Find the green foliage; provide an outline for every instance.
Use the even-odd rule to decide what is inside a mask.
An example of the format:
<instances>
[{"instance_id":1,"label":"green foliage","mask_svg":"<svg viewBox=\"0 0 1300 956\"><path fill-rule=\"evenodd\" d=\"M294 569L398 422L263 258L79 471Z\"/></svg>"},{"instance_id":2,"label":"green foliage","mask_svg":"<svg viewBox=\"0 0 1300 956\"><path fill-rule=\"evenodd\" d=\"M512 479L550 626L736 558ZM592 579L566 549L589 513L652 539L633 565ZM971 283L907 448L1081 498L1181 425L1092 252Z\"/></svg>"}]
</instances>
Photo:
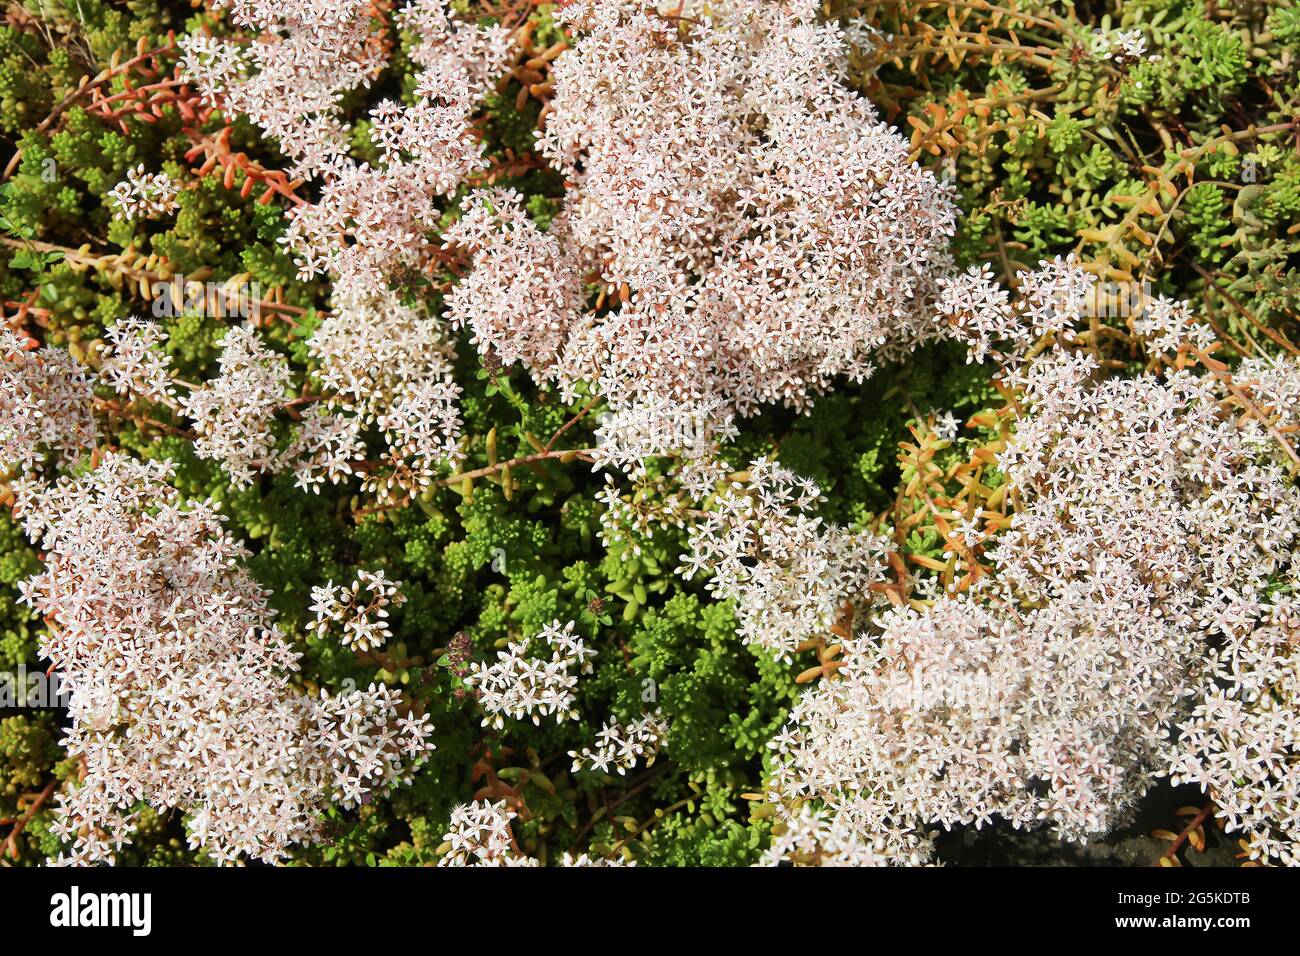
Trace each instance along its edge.
<instances>
[{"instance_id":1,"label":"green foliage","mask_svg":"<svg viewBox=\"0 0 1300 956\"><path fill-rule=\"evenodd\" d=\"M1294 5L1222 4L1208 8L1196 0L1152 0L1073 7L1041 2L1015 4L1019 16L938 2L884 3L848 3L845 13L864 13L878 30L895 38L853 58L863 89L908 127L921 160L952 164L964 217L954 249L965 262L987 261L1008 280L1045 257L1073 252L1111 279L1154 282L1154 292L1179 295L1207 305L1235 351L1252 350L1250 314L1294 339L1297 235L1297 154L1290 125L1300 96L1292 51L1298 31ZM1116 31L1139 34L1147 48L1141 57L1114 56ZM982 54L970 40L977 35L999 41ZM903 49L917 59L893 59Z\"/></svg>"}]
</instances>

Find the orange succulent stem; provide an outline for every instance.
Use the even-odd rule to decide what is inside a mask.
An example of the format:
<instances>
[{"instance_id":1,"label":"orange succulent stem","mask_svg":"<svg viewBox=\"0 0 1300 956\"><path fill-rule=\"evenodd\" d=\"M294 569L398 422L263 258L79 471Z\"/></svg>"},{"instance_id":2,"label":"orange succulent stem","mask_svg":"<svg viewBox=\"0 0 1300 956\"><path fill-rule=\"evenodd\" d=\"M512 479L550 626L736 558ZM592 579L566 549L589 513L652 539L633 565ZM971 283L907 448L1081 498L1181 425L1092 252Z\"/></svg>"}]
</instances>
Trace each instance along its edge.
<instances>
[{"instance_id":1,"label":"orange succulent stem","mask_svg":"<svg viewBox=\"0 0 1300 956\"><path fill-rule=\"evenodd\" d=\"M1214 805L1212 801L1207 801L1206 803L1182 830L1162 856L1172 860L1178 851L1189 838L1192 832L1202 825L1212 812Z\"/></svg>"}]
</instances>

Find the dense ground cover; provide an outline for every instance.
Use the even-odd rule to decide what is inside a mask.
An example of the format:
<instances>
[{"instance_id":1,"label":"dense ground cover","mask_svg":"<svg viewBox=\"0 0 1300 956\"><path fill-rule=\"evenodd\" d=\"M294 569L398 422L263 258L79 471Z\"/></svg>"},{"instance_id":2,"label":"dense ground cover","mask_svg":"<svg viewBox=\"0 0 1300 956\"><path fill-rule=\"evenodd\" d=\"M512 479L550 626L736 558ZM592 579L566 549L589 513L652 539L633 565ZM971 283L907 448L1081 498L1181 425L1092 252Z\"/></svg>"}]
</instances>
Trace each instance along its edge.
<instances>
[{"instance_id":1,"label":"dense ground cover","mask_svg":"<svg viewBox=\"0 0 1300 956\"><path fill-rule=\"evenodd\" d=\"M74 689L71 709L36 705L42 681L20 681L0 723L0 814L7 863L34 864L66 852L130 864L200 864L246 857L330 865L408 865L489 860L731 866L766 861L1147 862L1293 861L1298 822L1294 560L1300 207L1300 7L1272 2L741 2L645 10L633 4L216 2L33 0L9 5L0 28L0 132L9 160L0 197L5 505L0 515L0 672L64 675ZM1110 566L1065 561L1095 550Z\"/></svg>"}]
</instances>

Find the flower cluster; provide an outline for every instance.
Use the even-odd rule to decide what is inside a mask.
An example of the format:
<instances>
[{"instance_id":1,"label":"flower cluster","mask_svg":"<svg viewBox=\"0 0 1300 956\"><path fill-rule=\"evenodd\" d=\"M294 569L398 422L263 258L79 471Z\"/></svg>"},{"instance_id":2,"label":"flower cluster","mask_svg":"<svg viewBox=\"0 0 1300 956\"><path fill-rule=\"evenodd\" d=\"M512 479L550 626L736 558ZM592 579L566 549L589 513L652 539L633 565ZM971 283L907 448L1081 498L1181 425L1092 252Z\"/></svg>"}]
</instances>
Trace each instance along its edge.
<instances>
[{"instance_id":1,"label":"flower cluster","mask_svg":"<svg viewBox=\"0 0 1300 956\"><path fill-rule=\"evenodd\" d=\"M660 712L657 710L625 725L615 719L608 720L597 734L594 749L586 746L580 751L570 751L569 756L573 758L572 770L576 773L583 768L606 774L611 769L622 776L643 757L647 767L653 764L669 729Z\"/></svg>"},{"instance_id":2,"label":"flower cluster","mask_svg":"<svg viewBox=\"0 0 1300 956\"><path fill-rule=\"evenodd\" d=\"M438 865L446 867L473 866L537 866L537 860L520 853L515 842L510 824L517 814L505 801L495 802L478 801L453 807L448 830L443 839L449 844L447 853L439 859Z\"/></svg>"},{"instance_id":3,"label":"flower cluster","mask_svg":"<svg viewBox=\"0 0 1300 956\"><path fill-rule=\"evenodd\" d=\"M348 129L339 112L340 95L370 83L387 59L382 38L371 29L372 6L369 0L343 0L325 3L318 0L211 0L213 9L228 9L233 24L251 29L257 39L245 44L195 32L182 40L186 73L210 101L223 104L231 113L243 113L279 143L281 151L293 160L295 174L306 179L338 167L346 157Z\"/></svg>"},{"instance_id":4,"label":"flower cluster","mask_svg":"<svg viewBox=\"0 0 1300 956\"><path fill-rule=\"evenodd\" d=\"M100 380L120 395L163 403L169 403L174 395L170 358L159 349L167 340L167 332L159 323L135 316L121 318L106 329L102 359L98 371Z\"/></svg>"},{"instance_id":5,"label":"flower cluster","mask_svg":"<svg viewBox=\"0 0 1300 956\"><path fill-rule=\"evenodd\" d=\"M566 851L561 857L559 865L563 867L636 867L636 861L622 856L601 856L593 857L586 853L575 855Z\"/></svg>"},{"instance_id":6,"label":"flower cluster","mask_svg":"<svg viewBox=\"0 0 1300 956\"><path fill-rule=\"evenodd\" d=\"M592 672L590 659L596 655L574 632L574 621L562 625L556 620L542 629L537 637L551 648L550 660L540 660L529 655L529 640L510 642L506 649L498 652L496 662L473 664L464 682L474 690L485 713L484 726L504 727L504 718L522 719L530 716L534 724L540 724L541 716L554 715L557 722L578 717L573 704L579 675Z\"/></svg>"},{"instance_id":7,"label":"flower cluster","mask_svg":"<svg viewBox=\"0 0 1300 956\"><path fill-rule=\"evenodd\" d=\"M6 328L0 328L0 470L7 471L15 466L27 471L44 459L46 449L67 457L73 457L93 447L98 438L93 406L93 381L84 368L63 349L47 346L40 348Z\"/></svg>"},{"instance_id":8,"label":"flower cluster","mask_svg":"<svg viewBox=\"0 0 1300 956\"><path fill-rule=\"evenodd\" d=\"M835 867L883 866L888 862L846 817L817 810L805 802L796 813L783 820L763 857L764 865L826 866Z\"/></svg>"},{"instance_id":9,"label":"flower cluster","mask_svg":"<svg viewBox=\"0 0 1300 956\"><path fill-rule=\"evenodd\" d=\"M196 454L204 458L220 461L236 484L250 485L257 471L275 466L275 437L272 427L276 413L286 400L286 392L292 381L287 360L264 344L250 324L230 328L223 340L218 375L190 392L181 402L182 412L193 421L198 436L194 444Z\"/></svg>"},{"instance_id":10,"label":"flower cluster","mask_svg":"<svg viewBox=\"0 0 1300 956\"><path fill-rule=\"evenodd\" d=\"M318 199L294 206L283 241L296 257L303 278L326 274L333 280L336 310L324 320L309 344L321 366L319 379L343 399L335 411L359 408L362 423L323 422L318 413L303 440L309 456L296 467L299 483L310 488L352 472L346 461L361 425L376 424L390 440L388 467L372 475L370 488L391 499L425 489L439 464L455 460L460 420L440 324L397 300L385 280L402 269L423 269L435 249L427 234L442 215L437 203L486 162L470 127L471 111L513 54L510 32L501 26L483 27L450 19L444 0L414 0L397 14L397 23L416 37L411 59L422 68L416 79L413 105L385 99L370 112L370 138L380 157L378 164L358 163L346 155L349 130L338 114L339 95L369 82L388 60L386 42L371 26L372 4L365 0L335 4L306 0L230 0L234 22L261 32L248 47L196 33L184 41L186 70L208 97L250 117L293 158L298 176L322 179Z\"/></svg>"},{"instance_id":11,"label":"flower cluster","mask_svg":"<svg viewBox=\"0 0 1300 956\"><path fill-rule=\"evenodd\" d=\"M319 363L317 377L331 396L330 404L336 419L335 423L317 422L317 434L331 433L346 439L335 447L351 447L353 437L364 425L375 425L385 432L389 446L384 455L384 468L367 475L367 488L391 499L426 489L441 465L459 462L460 415L456 404L461 388L451 378L452 351L436 321L401 301L391 291L336 286L337 309L323 320L307 343L310 353ZM310 484L319 484L320 464L315 461L299 479ZM334 474L347 473L339 466Z\"/></svg>"},{"instance_id":12,"label":"flower cluster","mask_svg":"<svg viewBox=\"0 0 1300 956\"><path fill-rule=\"evenodd\" d=\"M170 462L141 462L108 452L94 471L46 485L33 481L21 485L16 511L29 535L46 552L44 571L22 585L23 599L52 623L39 648L71 687L70 728L63 743L83 764L82 780L61 794L55 834L73 846L64 862L87 863L108 860L129 840L134 817L126 809L139 802L186 812L191 846L205 849L217 862L234 863L243 855L269 862L284 858L292 844L318 839L322 812L331 800L350 807L397 782L430 748L427 718L402 715L397 693L381 686L340 696L302 697L288 682L299 658L273 625L266 594L240 566L247 553L225 531L210 503L184 503L173 486L174 470Z\"/></svg>"},{"instance_id":13,"label":"flower cluster","mask_svg":"<svg viewBox=\"0 0 1300 956\"><path fill-rule=\"evenodd\" d=\"M470 201L470 222L455 233L475 253L473 268L455 298L455 316L473 329L480 348L526 359L529 369L572 390L579 381L591 382L616 409L656 403L708 409L718 425L771 401L803 408L838 375L858 380L872 373L872 356L934 336L924 303L933 290L933 274L947 267L943 248L954 227L954 209L948 190L908 159L907 146L844 81L844 45L837 25L820 22L813 0L774 4L752 0L728 0L681 19L632 2L582 2L567 4L556 16L577 36L576 45L552 65L554 91L538 146L571 184L562 212L545 235L522 215L515 197L499 193ZM593 311L577 307L593 277L603 289Z\"/></svg>"},{"instance_id":14,"label":"flower cluster","mask_svg":"<svg viewBox=\"0 0 1300 956\"><path fill-rule=\"evenodd\" d=\"M689 404L658 396L648 398L635 405L618 407L599 416L593 460L598 467L614 466L636 476L648 457L670 454L691 465L697 472L718 455L722 446L734 439L739 433L737 427L726 415L724 404L719 398Z\"/></svg>"},{"instance_id":15,"label":"flower cluster","mask_svg":"<svg viewBox=\"0 0 1300 956\"><path fill-rule=\"evenodd\" d=\"M1261 854L1285 856L1263 818L1286 820L1300 802L1283 738L1295 718L1269 708L1261 689L1284 694L1295 677L1289 612L1268 599L1270 587L1293 576L1300 494L1268 446L1267 424L1222 411L1236 396L1221 378L1177 366L1133 378L1104 377L1093 355L1057 347L1026 363L1012 355L1003 376L1021 389L1026 410L1000 463L1018 505L1011 524L986 553L997 570L966 593L887 610L846 643L840 680L822 682L803 696L778 739L770 792L793 832L808 833L799 809L811 801L895 863L925 859L930 825L982 824L999 815L1018 827L1046 823L1067 839L1084 839L1117 826L1155 778L1170 771L1229 795L1230 819L1254 833ZM1026 320L1032 303L985 299L986 324L959 321L980 348L995 327L1027 342L1030 329L1071 334L1069 313L1049 322ZM1206 690L1198 666L1211 639L1229 641L1212 659L1228 688ZM1169 731L1197 694L1208 694L1185 731L1180 758ZM1063 284L1058 262L1025 283L1029 296ZM806 840L789 838L790 852L807 852ZM1255 816L1244 809L1257 800L1270 808ZM1289 392L1297 388L1300 366L1291 365Z\"/></svg>"},{"instance_id":16,"label":"flower cluster","mask_svg":"<svg viewBox=\"0 0 1300 956\"><path fill-rule=\"evenodd\" d=\"M169 335L159 322L128 316L107 328L98 375L99 381L124 396L159 403L195 420L195 448L199 456L221 462L236 485L249 485L256 474L290 470L303 490L317 490L326 479L337 482L355 473L357 463L366 456L361 431L365 417L333 413L323 395L301 414L288 445L279 451L273 427L278 413L295 405L285 394L292 380L287 359L264 344L251 326L238 326L225 333L217 377L196 386L174 380L169 356L160 350ZM458 422L454 408L447 404L438 407ZM178 401L177 386L183 384L190 390Z\"/></svg>"},{"instance_id":17,"label":"flower cluster","mask_svg":"<svg viewBox=\"0 0 1300 956\"><path fill-rule=\"evenodd\" d=\"M747 471L725 481L710 501L706 514L693 525L681 572L689 579L703 571L712 576L705 587L720 598L735 602L740 634L747 642L773 651L787 660L804 640L829 630L849 604L870 597L870 585L883 579L884 560L891 547L887 539L826 524L811 512L822 496L815 483L796 475L769 459L756 459Z\"/></svg>"},{"instance_id":18,"label":"flower cluster","mask_svg":"<svg viewBox=\"0 0 1300 956\"><path fill-rule=\"evenodd\" d=\"M116 207L114 219L129 220L140 218L154 218L169 214L177 208L178 187L166 173L148 174L144 165L140 165L128 171L126 179L108 192L107 199Z\"/></svg>"},{"instance_id":19,"label":"flower cluster","mask_svg":"<svg viewBox=\"0 0 1300 956\"><path fill-rule=\"evenodd\" d=\"M652 473L642 466L632 466L630 487L624 489L608 470L604 475L604 486L595 498L603 507L600 517L600 540L606 548L624 548L631 557L639 557L642 553L642 543L653 536L657 530L670 527L684 527L687 522L689 501L681 487L683 480L680 473L674 476ZM711 474L717 470L714 462L709 461L701 465Z\"/></svg>"},{"instance_id":20,"label":"flower cluster","mask_svg":"<svg viewBox=\"0 0 1300 956\"><path fill-rule=\"evenodd\" d=\"M485 353L492 351L504 366L522 363L539 382L555 373L554 358L563 348L575 315L583 308L585 298L581 275L560 244L557 230L541 232L523 210L521 194L511 189L478 190L462 201L463 216L442 234L445 244L458 246L474 257L476 265L448 296L447 318L455 326L471 330L471 342Z\"/></svg>"},{"instance_id":21,"label":"flower cluster","mask_svg":"<svg viewBox=\"0 0 1300 956\"><path fill-rule=\"evenodd\" d=\"M478 801L453 807L441 850L446 849L436 865L443 867L538 867L541 861L520 851L510 824L518 814L503 800L498 802ZM628 861L621 856L593 857L585 853L575 855L566 851L557 862L563 867L602 867L635 866L635 861Z\"/></svg>"},{"instance_id":22,"label":"flower cluster","mask_svg":"<svg viewBox=\"0 0 1300 956\"><path fill-rule=\"evenodd\" d=\"M366 651L382 645L392 636L388 621L388 608L402 605L406 599L399 589L400 583L389 580L382 571L370 572L359 569L351 587L334 585L331 580L323 587L312 587L312 611L317 616L309 627L324 637L337 626L341 631L341 641L345 646L358 651Z\"/></svg>"},{"instance_id":23,"label":"flower cluster","mask_svg":"<svg viewBox=\"0 0 1300 956\"><path fill-rule=\"evenodd\" d=\"M1257 620L1243 619L1227 629L1225 644L1211 651L1205 670L1203 697L1188 721L1180 724L1181 734L1172 769L1172 781L1198 784L1211 796L1228 829L1245 833L1251 858L1300 866L1300 759L1294 743L1300 738L1300 722L1294 704L1300 697L1300 608L1290 595L1269 606L1265 604L1253 609L1262 616Z\"/></svg>"},{"instance_id":24,"label":"flower cluster","mask_svg":"<svg viewBox=\"0 0 1300 956\"><path fill-rule=\"evenodd\" d=\"M322 404L315 404L303 414L290 444L285 450L280 460L292 469L297 486L307 491L318 491L325 480L338 483L355 472L355 464L365 457L365 446L361 434L361 419L333 413Z\"/></svg>"},{"instance_id":25,"label":"flower cluster","mask_svg":"<svg viewBox=\"0 0 1300 956\"><path fill-rule=\"evenodd\" d=\"M342 94L369 84L387 62L388 44L382 32L374 30L370 0L345 0L341 3L300 0L216 0L214 7L230 6L235 24L254 29L257 38L249 45L195 33L183 41L185 71L207 98L234 113L242 113L280 143L281 151L293 159L295 176L324 180L318 201L298 205L291 213L286 244L296 253L304 277L325 273L368 286L399 263L415 264L427 245L428 224L440 218L434 200L453 191L466 175L484 165L480 146L470 133L469 118L473 103L487 91L490 80L504 68L512 50L509 32L500 25L484 29L448 18L445 0L414 0L398 13L397 23L418 37L411 59L425 69L417 76L413 106L385 99L371 111L371 140L382 158L379 166L356 162L347 155L350 129L339 114Z\"/></svg>"},{"instance_id":26,"label":"flower cluster","mask_svg":"<svg viewBox=\"0 0 1300 956\"><path fill-rule=\"evenodd\" d=\"M1108 32L1099 29L1094 32L1092 48L1094 53L1108 58L1121 65L1133 63L1146 57L1148 47L1146 38L1140 30L1116 30ZM1150 59L1159 59L1154 54Z\"/></svg>"},{"instance_id":27,"label":"flower cluster","mask_svg":"<svg viewBox=\"0 0 1300 956\"><path fill-rule=\"evenodd\" d=\"M1013 356L1026 351L1042 337L1071 328L1088 303L1095 281L1073 258L1059 258L1039 265L1038 269L1020 274L1020 286L1015 301L996 280L988 264L970 268L963 274L938 279L940 291L935 305L939 318L948 323L948 335L967 345L969 362L982 363L997 345L1009 347Z\"/></svg>"}]
</instances>

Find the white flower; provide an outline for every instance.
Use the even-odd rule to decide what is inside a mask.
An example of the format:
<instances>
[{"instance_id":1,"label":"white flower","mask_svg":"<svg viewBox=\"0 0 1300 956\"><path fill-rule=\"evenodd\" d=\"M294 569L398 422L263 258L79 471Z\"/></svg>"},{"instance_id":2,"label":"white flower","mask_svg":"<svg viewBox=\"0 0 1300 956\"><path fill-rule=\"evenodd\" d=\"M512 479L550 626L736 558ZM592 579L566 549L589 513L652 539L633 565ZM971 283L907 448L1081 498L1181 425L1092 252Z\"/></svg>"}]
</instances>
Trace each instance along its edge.
<instances>
[{"instance_id":1,"label":"white flower","mask_svg":"<svg viewBox=\"0 0 1300 956\"><path fill-rule=\"evenodd\" d=\"M285 402L291 376L287 360L263 344L251 325L240 325L228 331L223 339L218 376L191 391L181 402L181 410L192 420L199 436L195 443L195 452L201 457L220 461L235 484L249 485L258 471L277 467L272 428L275 414Z\"/></svg>"},{"instance_id":2,"label":"white flower","mask_svg":"<svg viewBox=\"0 0 1300 956\"><path fill-rule=\"evenodd\" d=\"M448 831L443 838L450 846L449 852L439 859L438 866L537 866L537 861L518 852L510 824L517 814L504 800L494 803L479 801L460 805L452 809Z\"/></svg>"},{"instance_id":3,"label":"white flower","mask_svg":"<svg viewBox=\"0 0 1300 956\"><path fill-rule=\"evenodd\" d=\"M941 439L948 441L955 441L961 428L961 421L950 409L936 417L935 434Z\"/></svg>"},{"instance_id":4,"label":"white flower","mask_svg":"<svg viewBox=\"0 0 1300 956\"><path fill-rule=\"evenodd\" d=\"M615 420L601 442L611 461L628 468L633 457L679 450L695 456L766 402L805 408L839 376L859 381L872 373L877 357L896 355L937 334L927 308L956 218L950 190L908 159L908 144L845 82L845 38L812 1L727 0L693 10L690 30L631 0L565 4L556 15L576 40L551 66L554 89L537 146L569 183L562 209L544 232L524 216L517 196L497 189L469 199L465 216L448 234L473 256L473 266L451 296L453 320L472 329L479 349L524 363L536 380L555 380L568 398L585 382L606 399ZM587 284L597 279L601 293L590 309Z\"/></svg>"},{"instance_id":5,"label":"white flower","mask_svg":"<svg viewBox=\"0 0 1300 956\"><path fill-rule=\"evenodd\" d=\"M140 218L154 218L172 213L176 208L179 189L166 173L161 172L154 174L147 173L144 164L128 171L126 179L108 192L107 197L115 207L114 219L129 220Z\"/></svg>"},{"instance_id":6,"label":"white flower","mask_svg":"<svg viewBox=\"0 0 1300 956\"><path fill-rule=\"evenodd\" d=\"M689 578L703 570L712 576L705 586L719 598L736 602L739 634L746 641L773 651L788 661L801 642L829 630L848 601L870 597L870 584L883 580L886 556L892 547L886 538L827 525L810 513L822 496L816 485L764 458L751 463L746 481L734 481L712 497L707 513L691 527L688 551L679 570Z\"/></svg>"},{"instance_id":7,"label":"white flower","mask_svg":"<svg viewBox=\"0 0 1300 956\"><path fill-rule=\"evenodd\" d=\"M591 672L590 659L596 655L574 632L574 621L565 624L555 621L543 628L538 637L552 648L550 660L529 657L529 641L510 642L505 651L499 651L495 662L472 663L464 682L474 690L485 713L484 726L504 727L504 717L522 719L529 716L538 725L542 716L553 715L557 722L576 718L575 695L579 675Z\"/></svg>"},{"instance_id":8,"label":"white flower","mask_svg":"<svg viewBox=\"0 0 1300 956\"><path fill-rule=\"evenodd\" d=\"M653 764L669 728L659 709L625 725L615 719L607 720L597 735L594 749L586 746L580 751L570 751L569 756L573 758L572 772L586 768L602 772L614 771L622 776L643 757L647 767Z\"/></svg>"},{"instance_id":9,"label":"white flower","mask_svg":"<svg viewBox=\"0 0 1300 956\"><path fill-rule=\"evenodd\" d=\"M312 612L317 616L309 627L322 636L331 633L337 626L341 631L341 642L351 649L363 652L383 645L392 635L388 620L388 608L400 606L405 603L406 597L399 589L401 583L389 580L382 571L370 572L359 569L351 587L337 587L330 581L323 587L312 587Z\"/></svg>"},{"instance_id":10,"label":"white flower","mask_svg":"<svg viewBox=\"0 0 1300 956\"><path fill-rule=\"evenodd\" d=\"M1236 397L1247 391L1282 428L1299 418L1300 362L1243 362L1231 392L1220 378L1175 368L1130 378L1103 376L1096 359L1060 341L1028 362L1018 346L1004 357L1003 379L1022 392L1015 435L997 463L1018 503L1011 528L993 539L984 556L996 570L967 593L885 610L844 642L838 678L809 686L776 740L767 797L779 810L772 859L842 861L865 848L891 862L918 863L930 855L929 829L1005 820L1018 827L1047 825L1067 839L1084 840L1122 824L1155 779L1167 773L1209 789L1230 827L1243 829L1258 856L1296 863L1300 784L1295 756L1297 669L1300 617L1289 598L1271 598L1271 588L1296 586L1300 495L1272 433ZM1028 277L1021 294L1068 313L1056 317L978 290L951 286L952 315L975 349L1036 339L1017 320L1042 332L1068 329L1077 295L1045 292L1073 279L1058 269L1056 279ZM1157 301L1149 319L1152 350L1177 347L1192 326L1185 306ZM962 548L983 535L978 514L957 517L948 547ZM740 600L764 601L787 592L779 580ZM827 606L852 592L854 578L835 578ZM781 621L763 633L797 642L801 632ZM760 541L764 524L741 525L753 507L735 522Z\"/></svg>"},{"instance_id":11,"label":"white flower","mask_svg":"<svg viewBox=\"0 0 1300 956\"><path fill-rule=\"evenodd\" d=\"M295 690L289 679L299 657L274 626L264 592L240 565L248 553L222 528L223 518L207 503L185 503L175 489L171 462L139 462L109 451L94 471L47 485L23 485L15 511L45 555L45 567L23 590L36 612L60 623L42 636L40 654L53 661L70 690L70 727L63 743L84 769L84 780L65 788L58 797L56 832L74 841L63 861L83 864L110 861L134 827L126 808L141 802L186 813L190 846L203 849L218 863L233 863L246 856L272 863L285 858L292 844L318 840L321 814L330 801L350 807L395 784L430 750L428 719L403 715L397 692L378 685L343 696L305 697Z\"/></svg>"},{"instance_id":12,"label":"white flower","mask_svg":"<svg viewBox=\"0 0 1300 956\"><path fill-rule=\"evenodd\" d=\"M157 402L169 403L174 395L169 356L158 349L167 339L167 333L159 323L138 317L129 316L119 320L106 330L106 343L99 371L100 379L120 395L138 397Z\"/></svg>"},{"instance_id":13,"label":"white flower","mask_svg":"<svg viewBox=\"0 0 1300 956\"><path fill-rule=\"evenodd\" d=\"M52 450L65 457L72 457L93 447L99 436L93 413L93 382L84 368L63 349L47 346L39 348L7 328L0 328L0 473L18 465L26 472L45 459L45 450Z\"/></svg>"}]
</instances>

